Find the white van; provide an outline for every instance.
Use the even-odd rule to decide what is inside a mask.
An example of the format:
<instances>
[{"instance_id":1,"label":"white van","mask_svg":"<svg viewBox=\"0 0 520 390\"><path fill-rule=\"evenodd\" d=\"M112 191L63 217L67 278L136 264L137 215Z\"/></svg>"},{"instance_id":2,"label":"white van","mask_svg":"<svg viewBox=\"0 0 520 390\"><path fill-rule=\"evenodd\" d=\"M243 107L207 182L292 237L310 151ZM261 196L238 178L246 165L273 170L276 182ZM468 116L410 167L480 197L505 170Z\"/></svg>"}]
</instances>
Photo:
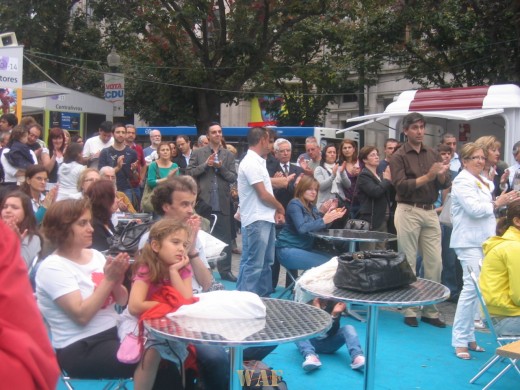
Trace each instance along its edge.
<instances>
[{"instance_id":1,"label":"white van","mask_svg":"<svg viewBox=\"0 0 520 390\"><path fill-rule=\"evenodd\" d=\"M425 143L432 147L440 142L442 134L446 132L454 134L458 141L459 146L485 135L494 135L502 142L501 158L510 165L514 162L512 151L513 145L520 140L520 88L516 85L507 84L502 85L420 90L410 90L402 92L395 101L388 106L383 113L367 115L350 119L346 122L364 121L345 130L364 129L364 144L382 146L386 138L394 138L404 141L404 136L401 123L404 116L411 112L419 112L427 119Z\"/></svg>"}]
</instances>

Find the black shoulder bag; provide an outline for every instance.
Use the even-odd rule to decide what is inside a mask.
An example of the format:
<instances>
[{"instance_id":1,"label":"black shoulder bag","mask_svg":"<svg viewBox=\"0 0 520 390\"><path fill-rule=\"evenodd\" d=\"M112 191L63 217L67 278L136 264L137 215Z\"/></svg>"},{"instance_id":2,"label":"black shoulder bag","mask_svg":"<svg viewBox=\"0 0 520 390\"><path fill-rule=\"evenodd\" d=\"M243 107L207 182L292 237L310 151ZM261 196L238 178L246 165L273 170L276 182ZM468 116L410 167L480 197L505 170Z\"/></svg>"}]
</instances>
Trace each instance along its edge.
<instances>
[{"instance_id":1,"label":"black shoulder bag","mask_svg":"<svg viewBox=\"0 0 520 390\"><path fill-rule=\"evenodd\" d=\"M349 253L344 253L338 257L338 267L335 275L333 281L336 287L365 293L370 293L387 290L396 289L410 284L416 281L417 279L408 262L404 253L398 253L391 250L376 250L372 251L368 251Z\"/></svg>"}]
</instances>

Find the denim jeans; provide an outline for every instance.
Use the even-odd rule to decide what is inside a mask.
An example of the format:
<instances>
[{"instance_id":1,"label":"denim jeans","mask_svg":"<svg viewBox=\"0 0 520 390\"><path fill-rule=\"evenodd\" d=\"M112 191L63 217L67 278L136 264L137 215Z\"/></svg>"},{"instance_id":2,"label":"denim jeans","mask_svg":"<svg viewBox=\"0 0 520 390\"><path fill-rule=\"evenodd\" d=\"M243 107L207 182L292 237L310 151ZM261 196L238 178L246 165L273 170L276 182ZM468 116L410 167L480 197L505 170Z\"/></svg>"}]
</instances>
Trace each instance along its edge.
<instances>
[{"instance_id":1,"label":"denim jeans","mask_svg":"<svg viewBox=\"0 0 520 390\"><path fill-rule=\"evenodd\" d=\"M319 353L330 354L336 352L342 345L346 345L348 351L352 362L358 356L363 354L357 334L354 328L350 325L342 326L335 335L331 335L324 338L315 338L308 340L300 341L296 342L299 351L304 358L309 354L314 354Z\"/></svg>"},{"instance_id":2,"label":"denim jeans","mask_svg":"<svg viewBox=\"0 0 520 390\"><path fill-rule=\"evenodd\" d=\"M462 270L454 249L449 247L452 231L452 227L446 226L441 224L442 240L441 238L442 252L442 262L441 283L450 289L450 296L455 296L461 292L462 280Z\"/></svg>"},{"instance_id":3,"label":"denim jeans","mask_svg":"<svg viewBox=\"0 0 520 390\"><path fill-rule=\"evenodd\" d=\"M309 251L297 248L289 247L278 247L276 250L276 256L281 265L290 270L306 270L320 265L330 260L334 256L318 252Z\"/></svg>"},{"instance_id":4,"label":"denim jeans","mask_svg":"<svg viewBox=\"0 0 520 390\"><path fill-rule=\"evenodd\" d=\"M139 187L135 188L133 188L124 190L123 192L128 198L131 202L135 209L139 212L140 199L141 195L141 191Z\"/></svg>"},{"instance_id":5,"label":"denim jeans","mask_svg":"<svg viewBox=\"0 0 520 390\"><path fill-rule=\"evenodd\" d=\"M478 279L480 272L479 262L483 257L482 247L474 248L456 248L455 251L461 263L463 271L463 288L460 294L455 314L452 332L452 347L467 347L469 342L475 342L475 329L474 325L475 315L479 309L477 293L467 268L469 265Z\"/></svg>"},{"instance_id":6,"label":"denim jeans","mask_svg":"<svg viewBox=\"0 0 520 390\"><path fill-rule=\"evenodd\" d=\"M201 377L206 389L217 390L227 390L229 387L229 356L224 347L198 344L195 344L197 359L197 365L199 369ZM264 347L252 347L244 349L243 354L244 360L261 360L267 356L277 346L268 346Z\"/></svg>"},{"instance_id":7,"label":"denim jeans","mask_svg":"<svg viewBox=\"0 0 520 390\"><path fill-rule=\"evenodd\" d=\"M271 266L274 261L275 239L275 227L274 223L260 220L252 223L242 228L242 253L237 284L237 290L254 292L262 297L269 296L272 291L272 277Z\"/></svg>"},{"instance_id":8,"label":"denim jeans","mask_svg":"<svg viewBox=\"0 0 520 390\"><path fill-rule=\"evenodd\" d=\"M200 375L207 389L226 390L229 386L229 360L227 352L223 347L199 344L195 344L197 360L197 365L200 371Z\"/></svg>"},{"instance_id":9,"label":"denim jeans","mask_svg":"<svg viewBox=\"0 0 520 390\"><path fill-rule=\"evenodd\" d=\"M498 319L495 325L494 325L497 335L502 336L520 336L520 316L515 316L513 317L505 317L507 318L502 317Z\"/></svg>"}]
</instances>

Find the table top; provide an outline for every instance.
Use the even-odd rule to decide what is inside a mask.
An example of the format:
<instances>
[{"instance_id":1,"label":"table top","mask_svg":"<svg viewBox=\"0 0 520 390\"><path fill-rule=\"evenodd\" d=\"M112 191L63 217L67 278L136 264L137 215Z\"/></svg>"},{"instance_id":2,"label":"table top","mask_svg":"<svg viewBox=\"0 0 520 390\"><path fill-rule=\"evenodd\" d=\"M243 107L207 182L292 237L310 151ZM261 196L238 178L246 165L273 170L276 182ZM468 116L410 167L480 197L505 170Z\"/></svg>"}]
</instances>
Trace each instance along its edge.
<instances>
[{"instance_id":1,"label":"table top","mask_svg":"<svg viewBox=\"0 0 520 390\"><path fill-rule=\"evenodd\" d=\"M254 346L271 345L295 341L312 337L328 330L332 323L331 316L326 312L311 305L285 300L263 298L262 300L266 307L266 319L238 320L198 319L185 317L172 319L165 317L144 321L145 327L157 337L201 344L228 346ZM208 330L221 332L210 334ZM201 331L195 329L205 329Z\"/></svg>"},{"instance_id":2,"label":"table top","mask_svg":"<svg viewBox=\"0 0 520 390\"><path fill-rule=\"evenodd\" d=\"M496 349L496 354L500 356L506 357L514 359L520 359L520 340L502 346Z\"/></svg>"},{"instance_id":3,"label":"table top","mask_svg":"<svg viewBox=\"0 0 520 390\"><path fill-rule=\"evenodd\" d=\"M321 287L315 285L309 288L300 283L301 288L312 295L318 296L323 298L349 302L353 303L377 306L413 306L434 304L446 300L450 295L449 289L442 284L425 279L417 278L417 281L405 287L397 289L372 293L362 293L345 289L340 289L334 286L329 285Z\"/></svg>"},{"instance_id":4,"label":"table top","mask_svg":"<svg viewBox=\"0 0 520 390\"><path fill-rule=\"evenodd\" d=\"M378 242L393 241L397 240L397 236L393 234L389 233L380 232L374 231L354 230L346 229L327 229L319 231L310 232L311 235L325 239L330 240L345 241L368 242Z\"/></svg>"}]
</instances>

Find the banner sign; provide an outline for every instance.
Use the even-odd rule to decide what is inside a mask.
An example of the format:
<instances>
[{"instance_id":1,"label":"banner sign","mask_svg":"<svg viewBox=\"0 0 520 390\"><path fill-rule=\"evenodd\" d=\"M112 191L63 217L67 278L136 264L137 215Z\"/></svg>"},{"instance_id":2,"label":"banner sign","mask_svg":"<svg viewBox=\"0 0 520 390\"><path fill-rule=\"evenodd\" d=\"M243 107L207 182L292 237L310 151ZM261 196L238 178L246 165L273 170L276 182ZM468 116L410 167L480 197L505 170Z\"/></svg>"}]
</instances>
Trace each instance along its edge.
<instances>
[{"instance_id":1,"label":"banner sign","mask_svg":"<svg viewBox=\"0 0 520 390\"><path fill-rule=\"evenodd\" d=\"M0 47L0 87L13 89L18 88L22 88L23 82L22 78L23 70L23 46L14 46L10 47Z\"/></svg>"},{"instance_id":2,"label":"banner sign","mask_svg":"<svg viewBox=\"0 0 520 390\"><path fill-rule=\"evenodd\" d=\"M105 73L104 77L105 79L105 100L113 103L113 116L120 117L124 116L124 75L121 73Z\"/></svg>"}]
</instances>

